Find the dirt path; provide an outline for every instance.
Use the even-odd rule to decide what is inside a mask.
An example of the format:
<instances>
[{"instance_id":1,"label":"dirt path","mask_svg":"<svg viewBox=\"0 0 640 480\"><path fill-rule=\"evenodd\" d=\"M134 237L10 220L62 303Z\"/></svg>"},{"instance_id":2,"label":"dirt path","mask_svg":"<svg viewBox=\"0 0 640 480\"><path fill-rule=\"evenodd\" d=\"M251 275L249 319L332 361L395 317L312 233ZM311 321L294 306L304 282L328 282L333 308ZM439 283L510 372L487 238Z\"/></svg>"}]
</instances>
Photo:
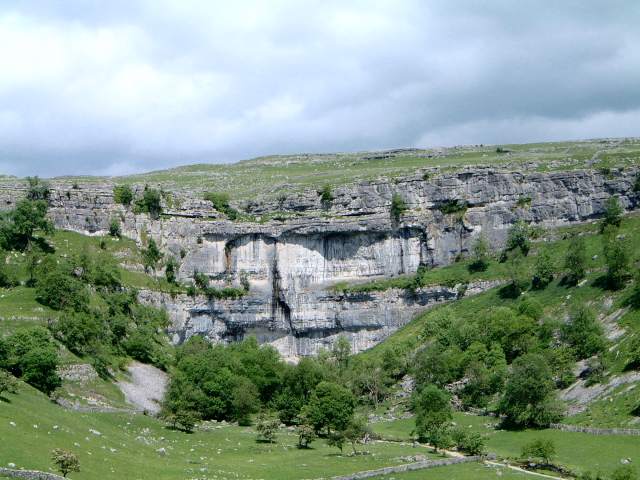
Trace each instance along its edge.
<instances>
[{"instance_id":1,"label":"dirt path","mask_svg":"<svg viewBox=\"0 0 640 480\"><path fill-rule=\"evenodd\" d=\"M541 473L531 471L515 466L493 461L486 460L484 463L491 466L504 468L508 468L515 471L522 473L539 477L546 478L554 480L567 480L563 477L559 477Z\"/></svg>"},{"instance_id":2,"label":"dirt path","mask_svg":"<svg viewBox=\"0 0 640 480\"><path fill-rule=\"evenodd\" d=\"M168 377L166 373L159 369L153 366L134 361L127 367L130 377L130 381L118 381L117 385L122 391L127 402L133 405L140 410L146 410L152 413L158 413L160 410L160 404L165 394L168 382Z\"/></svg>"}]
</instances>

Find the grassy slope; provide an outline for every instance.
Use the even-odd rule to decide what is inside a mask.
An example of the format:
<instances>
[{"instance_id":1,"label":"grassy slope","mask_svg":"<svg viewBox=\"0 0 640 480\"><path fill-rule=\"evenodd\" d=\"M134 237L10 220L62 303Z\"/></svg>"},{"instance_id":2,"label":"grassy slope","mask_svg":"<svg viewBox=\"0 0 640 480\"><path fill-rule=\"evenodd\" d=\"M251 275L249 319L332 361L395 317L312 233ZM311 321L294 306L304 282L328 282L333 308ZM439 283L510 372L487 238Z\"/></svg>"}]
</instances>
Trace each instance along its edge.
<instances>
[{"instance_id":1,"label":"grassy slope","mask_svg":"<svg viewBox=\"0 0 640 480\"><path fill-rule=\"evenodd\" d=\"M6 395L9 402L0 401L0 438L12 440L0 442L0 466L11 462L21 467L47 470L50 466L49 455L52 448L64 448L78 453L83 472L71 476L78 479L150 479L154 480L183 478L216 479L231 478L236 479L265 478L292 479L330 476L403 463L400 457L417 453L412 447L398 444L372 444L365 447L371 454L356 456L340 456L335 448L328 448L323 441L316 441L308 451L295 448L297 437L289 432L280 432L277 444L260 444L255 442L255 433L252 429L220 424L211 430L187 434L167 429L155 419L141 415L109 414L80 414L62 409L28 386L21 384L19 395ZM160 448L168 450L165 457L155 451ZM100 432L100 436L90 433L90 429Z\"/></svg>"},{"instance_id":2,"label":"grassy slope","mask_svg":"<svg viewBox=\"0 0 640 480\"><path fill-rule=\"evenodd\" d=\"M478 146L456 147L443 150L414 150L394 153L387 157L379 152L332 154L287 155L266 157L225 165L200 164L110 179L119 183L143 183L158 184L168 189L179 189L225 191L231 194L233 200L251 199L261 195L274 197L296 190L328 184L335 186L358 181L383 177L393 178L423 169L438 168L442 170L450 170L472 165L502 166L519 170L527 168L542 171L581 168L587 166L624 166L636 163L640 160L640 139L611 142L601 141L558 142L504 146L510 153L497 153L495 146ZM68 182L94 182L101 179L93 177L68 178Z\"/></svg>"}]
</instances>

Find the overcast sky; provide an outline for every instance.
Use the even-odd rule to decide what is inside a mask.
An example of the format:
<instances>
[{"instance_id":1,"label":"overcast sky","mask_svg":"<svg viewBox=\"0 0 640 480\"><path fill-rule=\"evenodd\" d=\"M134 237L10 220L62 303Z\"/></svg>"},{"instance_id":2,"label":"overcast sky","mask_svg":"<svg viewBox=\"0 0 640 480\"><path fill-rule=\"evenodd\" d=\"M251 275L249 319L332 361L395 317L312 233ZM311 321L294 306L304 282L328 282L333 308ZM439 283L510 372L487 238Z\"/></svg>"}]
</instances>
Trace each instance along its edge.
<instances>
[{"instance_id":1,"label":"overcast sky","mask_svg":"<svg viewBox=\"0 0 640 480\"><path fill-rule=\"evenodd\" d=\"M636 0L459 1L449 0L330 1L99 0L0 0L0 172L17 175L123 174L199 162L226 162L274 153L347 151L399 147L519 142L616 136L640 136L640 2Z\"/></svg>"}]
</instances>

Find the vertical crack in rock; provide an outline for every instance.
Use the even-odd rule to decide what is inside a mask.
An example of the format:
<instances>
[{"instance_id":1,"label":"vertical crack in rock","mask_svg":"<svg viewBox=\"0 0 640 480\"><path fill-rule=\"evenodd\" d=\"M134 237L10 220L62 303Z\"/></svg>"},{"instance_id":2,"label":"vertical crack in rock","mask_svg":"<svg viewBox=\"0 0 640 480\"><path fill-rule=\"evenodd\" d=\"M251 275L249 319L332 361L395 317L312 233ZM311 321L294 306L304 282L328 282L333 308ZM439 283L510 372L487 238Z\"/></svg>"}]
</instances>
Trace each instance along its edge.
<instances>
[{"instance_id":1,"label":"vertical crack in rock","mask_svg":"<svg viewBox=\"0 0 640 480\"><path fill-rule=\"evenodd\" d=\"M291 309L285 300L284 295L281 289L281 276L279 271L277 253L274 256L272 268L272 303L271 326L272 330L277 330L278 328L279 319L282 317L284 325L288 326L290 334L297 338L297 333L292 322L291 315Z\"/></svg>"}]
</instances>

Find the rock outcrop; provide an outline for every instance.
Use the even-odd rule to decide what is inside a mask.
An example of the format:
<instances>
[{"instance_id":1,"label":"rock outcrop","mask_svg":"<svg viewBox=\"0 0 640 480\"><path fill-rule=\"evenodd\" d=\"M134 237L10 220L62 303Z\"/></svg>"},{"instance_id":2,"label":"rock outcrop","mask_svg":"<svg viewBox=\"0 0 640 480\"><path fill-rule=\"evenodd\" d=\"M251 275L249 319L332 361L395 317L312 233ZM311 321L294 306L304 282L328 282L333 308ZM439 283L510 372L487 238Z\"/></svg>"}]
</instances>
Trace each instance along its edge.
<instances>
[{"instance_id":1,"label":"rock outcrop","mask_svg":"<svg viewBox=\"0 0 640 480\"><path fill-rule=\"evenodd\" d=\"M334 188L332 201L324 204L315 190L293 194L287 198L246 202L235 207L242 209L250 220L229 221L209 203L186 192L174 191L164 197L163 215L156 220L113 202L112 183L84 184L78 189L63 181L53 181L50 214L57 227L89 234L101 234L108 230L112 217L121 220L123 234L142 243L147 236L155 238L166 252L180 260L179 278L186 281L197 271L208 275L215 285L239 284L242 277L250 283L250 294L235 300L210 300L180 296L174 298L155 292L140 292L144 300L167 306L174 324L170 333L176 343L198 333L217 341L236 340L251 332L262 341L272 343L286 356L308 355L329 344L342 332L350 338L355 350L367 349L404 324L419 310L458 295L457 287L431 287L413 293L397 290L344 295L329 288L337 282L358 282L415 273L419 266L444 266L466 251L481 232L497 250L503 245L508 228L518 219L544 226L558 226L595 219L602 213L606 199L615 194L627 210L635 208L638 198L632 190L638 170L538 172L519 173L478 168L449 173L416 174L399 179L365 182ZM0 203L7 209L24 194L26 186L16 182L0 185ZM391 218L390 207L394 193L400 194L408 207L399 219ZM476 292L492 285L475 285Z\"/></svg>"}]
</instances>

